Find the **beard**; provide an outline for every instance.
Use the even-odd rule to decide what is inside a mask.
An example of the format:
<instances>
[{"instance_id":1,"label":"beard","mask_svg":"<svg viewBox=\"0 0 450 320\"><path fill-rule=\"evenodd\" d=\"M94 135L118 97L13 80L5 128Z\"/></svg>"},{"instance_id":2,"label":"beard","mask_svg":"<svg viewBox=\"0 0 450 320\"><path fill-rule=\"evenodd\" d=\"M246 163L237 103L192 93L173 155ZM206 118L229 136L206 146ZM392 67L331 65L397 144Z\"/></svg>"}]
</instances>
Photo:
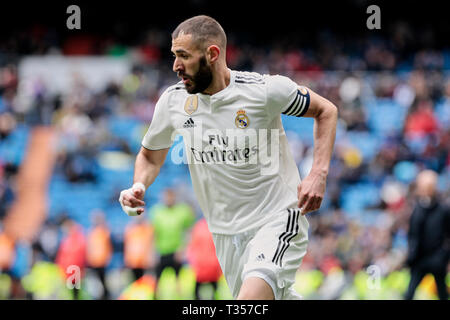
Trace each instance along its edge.
<instances>
[{"instance_id":1,"label":"beard","mask_svg":"<svg viewBox=\"0 0 450 320\"><path fill-rule=\"evenodd\" d=\"M191 80L191 84L185 84L185 87L189 94L194 94L205 91L210 85L212 81L212 73L211 69L207 64L205 56L199 59L199 69L193 76L182 74L182 75Z\"/></svg>"}]
</instances>

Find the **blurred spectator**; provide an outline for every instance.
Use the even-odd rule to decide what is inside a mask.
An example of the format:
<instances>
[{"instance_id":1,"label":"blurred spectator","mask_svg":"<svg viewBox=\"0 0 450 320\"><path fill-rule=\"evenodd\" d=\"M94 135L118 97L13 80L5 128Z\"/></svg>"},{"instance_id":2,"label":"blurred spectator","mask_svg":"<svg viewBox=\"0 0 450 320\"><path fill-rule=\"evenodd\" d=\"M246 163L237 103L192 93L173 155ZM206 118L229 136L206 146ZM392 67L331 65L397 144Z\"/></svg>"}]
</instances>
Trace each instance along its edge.
<instances>
[{"instance_id":1,"label":"blurred spectator","mask_svg":"<svg viewBox=\"0 0 450 320\"><path fill-rule=\"evenodd\" d=\"M10 238L0 227L0 271L1 273L6 272L6 273L10 272L14 262L15 256L15 245L13 239Z\"/></svg>"},{"instance_id":2,"label":"blurred spectator","mask_svg":"<svg viewBox=\"0 0 450 320\"><path fill-rule=\"evenodd\" d=\"M112 255L112 245L110 235L110 231L106 223L104 213L101 211L95 211L93 214L93 227L89 232L87 238L87 265L94 269L103 287L103 292L102 299L109 299L109 291L105 279L106 268L110 262Z\"/></svg>"},{"instance_id":3,"label":"blurred spectator","mask_svg":"<svg viewBox=\"0 0 450 320\"><path fill-rule=\"evenodd\" d=\"M166 267L172 267L177 274L182 264L182 258L185 242L186 230L191 227L195 221L195 216L189 205L182 203L177 203L175 191L171 189L167 189L164 193L164 203L154 205L150 211L150 220L154 228L155 234L155 246L160 258L159 262L156 268L156 274L158 279L163 271Z\"/></svg>"},{"instance_id":4,"label":"blurred spectator","mask_svg":"<svg viewBox=\"0 0 450 320\"><path fill-rule=\"evenodd\" d=\"M8 137L11 132L16 128L17 122L15 118L10 112L5 112L3 113L2 114L0 110L0 141Z\"/></svg>"},{"instance_id":5,"label":"blurred spectator","mask_svg":"<svg viewBox=\"0 0 450 320\"><path fill-rule=\"evenodd\" d=\"M47 220L44 224L33 246L36 249L43 255L42 259L48 261L55 261L55 260L59 246L60 240L60 231L58 225L51 220Z\"/></svg>"},{"instance_id":6,"label":"blurred spectator","mask_svg":"<svg viewBox=\"0 0 450 320\"><path fill-rule=\"evenodd\" d=\"M95 182L97 178L96 173L97 165L95 157L95 151L89 146L82 146L86 143L81 140L80 141L82 147L75 152L71 152L65 155L64 159L62 164L64 172L67 178L71 182Z\"/></svg>"},{"instance_id":7,"label":"blurred spectator","mask_svg":"<svg viewBox=\"0 0 450 320\"><path fill-rule=\"evenodd\" d=\"M33 265L31 272L22 278L22 284L26 291L31 295L31 299L42 300L48 300L55 299L53 300L70 299L74 297L67 287L65 281L65 274L58 265L51 262L43 261L36 261Z\"/></svg>"},{"instance_id":8,"label":"blurred spectator","mask_svg":"<svg viewBox=\"0 0 450 320\"><path fill-rule=\"evenodd\" d=\"M311 298L349 297L341 292L342 271L345 275L345 289L356 289L357 294L350 297L364 299L369 297L365 279L367 266L376 264L387 279L396 276L397 289L382 293L379 297L402 298L408 284L408 271L399 264L407 252L407 233L413 202L409 190L417 173L427 167L439 173L438 188L443 191L442 200L450 197L450 79L448 71L450 53L448 49L436 50L427 44L433 36L429 30L421 30L406 22L399 22L388 34L370 38L344 35L335 30L319 31L317 44L308 48L296 38L286 34L273 41L252 44L252 34L229 34L227 59L232 69L283 74L327 97L339 107L340 117L335 153L330 167L327 195L320 211L309 216L311 228L310 246L299 272L310 271L306 280L314 282ZM166 87L178 81L170 66L170 30L151 28L133 36L133 42L127 42L126 29L123 25L112 28L106 39L93 34L66 38L54 30L40 27L13 32L0 45L0 220L6 215L15 195L15 177L26 149L28 130L35 125L50 125L56 130L58 160L49 188L49 219L43 225L34 247L36 257L26 282L34 299L72 296L53 266L59 246L61 227L52 221L59 218L62 202L71 212L71 217L84 226L86 212L101 207L106 211L105 220L112 229L111 241L114 247L111 266L120 268L125 260L138 277L154 265L152 247L160 256L156 274L168 265L178 269L184 258L184 246L188 241L187 230L195 218L180 206L173 200L152 208L150 216L155 235L154 243L146 236L150 232L144 227L123 237L125 225L115 215L117 195L110 202L108 197L130 180L130 160L140 146L140 141L152 118L156 101ZM95 89L87 85L80 74L64 79L71 83L68 92L58 92L41 79L29 79L18 67L26 55L44 54L46 59L64 59L63 52L117 56L129 64L128 73L121 79L112 80ZM291 149L302 176L309 170L312 159L311 137L313 125L310 119L287 119L282 119ZM168 159L149 195L152 202L174 181L186 180L187 167L175 166ZM121 281L116 279L109 281L112 296L119 291ZM11 281L3 272L2 284L9 289ZM106 280L115 273L105 269ZM191 187L187 184L184 194L192 194ZM143 217L131 219L139 225ZM137 127L130 128L129 121L137 123ZM0 250L0 259L9 257ZM57 294L56 283L63 290ZM107 188L108 199L102 196ZM15 258L11 268L17 268ZM19 94L26 91L26 98Z\"/></svg>"},{"instance_id":9,"label":"blurred spectator","mask_svg":"<svg viewBox=\"0 0 450 320\"><path fill-rule=\"evenodd\" d=\"M55 262L61 268L68 278L73 275L73 266L77 267L76 275L80 275L80 279L76 276L72 277L72 284L74 285L73 292L73 299L77 300L79 297L79 290L77 287L81 284L77 284L76 281L81 281L84 275L86 260L86 239L81 226L69 218L66 218L61 225L64 235L58 250Z\"/></svg>"},{"instance_id":10,"label":"blurred spectator","mask_svg":"<svg viewBox=\"0 0 450 320\"><path fill-rule=\"evenodd\" d=\"M428 100L415 101L417 102L411 107L411 112L406 120L405 127L405 133L407 136L412 138L417 137L422 137L430 134L434 134L438 132L439 128L438 122L433 113L432 102Z\"/></svg>"},{"instance_id":11,"label":"blurred spectator","mask_svg":"<svg viewBox=\"0 0 450 320\"><path fill-rule=\"evenodd\" d=\"M4 177L4 173L6 170L0 165L0 222L5 217L15 198L15 195L13 189L11 185L13 178L9 178L9 179Z\"/></svg>"},{"instance_id":12,"label":"blurred spectator","mask_svg":"<svg viewBox=\"0 0 450 320\"><path fill-rule=\"evenodd\" d=\"M222 273L221 267L218 261L212 236L208 228L206 220L202 217L194 226L191 233L190 241L187 248L187 259L190 265L193 269L196 275L196 280L195 293L196 299L200 300L202 298L200 292L202 284L212 284L215 293L217 289L217 283ZM207 298L213 300L215 296Z\"/></svg>"},{"instance_id":13,"label":"blurred spectator","mask_svg":"<svg viewBox=\"0 0 450 320\"><path fill-rule=\"evenodd\" d=\"M126 228L123 243L124 241L124 262L126 267L131 269L135 280L139 280L153 263L152 259L153 253L152 251L154 231L152 226L148 224L143 215L131 218L133 219Z\"/></svg>"},{"instance_id":14,"label":"blurred spectator","mask_svg":"<svg viewBox=\"0 0 450 320\"><path fill-rule=\"evenodd\" d=\"M408 233L408 253L407 262L411 269L411 280L404 298L409 300L413 298L416 289L425 275L429 273L433 274L437 287L440 300L448 300L448 295L447 288L445 279L450 255L450 208L440 201L436 191L437 175L434 171L428 170L424 170L417 176L416 187L417 202L411 216L409 232Z\"/></svg>"},{"instance_id":15,"label":"blurred spectator","mask_svg":"<svg viewBox=\"0 0 450 320\"><path fill-rule=\"evenodd\" d=\"M157 64L160 60L161 54L160 50L163 39L163 35L159 31L154 29L155 30L149 30L145 36L144 35L144 40L142 44L139 49L142 59L144 63L152 65Z\"/></svg>"}]
</instances>

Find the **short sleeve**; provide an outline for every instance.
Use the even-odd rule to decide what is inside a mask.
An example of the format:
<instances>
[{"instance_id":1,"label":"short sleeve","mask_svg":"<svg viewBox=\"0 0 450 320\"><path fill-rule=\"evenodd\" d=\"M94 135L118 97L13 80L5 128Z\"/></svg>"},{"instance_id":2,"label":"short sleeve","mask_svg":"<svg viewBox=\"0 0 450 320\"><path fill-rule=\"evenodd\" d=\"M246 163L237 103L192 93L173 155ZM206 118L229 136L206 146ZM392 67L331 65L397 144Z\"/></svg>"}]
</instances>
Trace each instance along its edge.
<instances>
[{"instance_id":1,"label":"short sleeve","mask_svg":"<svg viewBox=\"0 0 450 320\"><path fill-rule=\"evenodd\" d=\"M161 96L156 105L151 123L142 141L142 146L148 149L153 150L158 150L168 148L170 148L173 142L172 140L172 136L174 129L171 123L170 115L169 110L169 96L166 90Z\"/></svg>"},{"instance_id":2,"label":"short sleeve","mask_svg":"<svg viewBox=\"0 0 450 320\"><path fill-rule=\"evenodd\" d=\"M266 76L267 90L267 104L268 110L271 116L278 116L280 113L293 116L300 117L304 115L308 109L310 101L309 91L305 87L299 86L293 81L287 77L279 75Z\"/></svg>"}]
</instances>

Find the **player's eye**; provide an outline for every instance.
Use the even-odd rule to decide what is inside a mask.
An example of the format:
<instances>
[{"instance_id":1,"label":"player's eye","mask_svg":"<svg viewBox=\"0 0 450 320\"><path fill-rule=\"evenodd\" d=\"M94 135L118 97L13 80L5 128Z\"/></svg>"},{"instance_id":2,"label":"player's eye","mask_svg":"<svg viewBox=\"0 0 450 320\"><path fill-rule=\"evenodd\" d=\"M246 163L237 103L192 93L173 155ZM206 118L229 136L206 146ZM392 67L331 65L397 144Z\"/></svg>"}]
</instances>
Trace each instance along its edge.
<instances>
[{"instance_id":1,"label":"player's eye","mask_svg":"<svg viewBox=\"0 0 450 320\"><path fill-rule=\"evenodd\" d=\"M174 59L178 57L182 58L183 59L188 59L189 55L187 54L180 53L178 54L172 54L172 56Z\"/></svg>"}]
</instances>

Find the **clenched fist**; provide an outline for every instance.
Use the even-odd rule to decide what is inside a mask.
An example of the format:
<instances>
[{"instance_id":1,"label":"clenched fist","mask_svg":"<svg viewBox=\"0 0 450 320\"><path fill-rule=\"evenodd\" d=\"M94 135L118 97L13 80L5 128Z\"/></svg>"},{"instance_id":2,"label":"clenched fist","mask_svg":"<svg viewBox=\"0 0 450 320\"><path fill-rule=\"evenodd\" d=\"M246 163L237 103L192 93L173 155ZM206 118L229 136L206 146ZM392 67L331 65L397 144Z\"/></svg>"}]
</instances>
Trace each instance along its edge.
<instances>
[{"instance_id":1,"label":"clenched fist","mask_svg":"<svg viewBox=\"0 0 450 320\"><path fill-rule=\"evenodd\" d=\"M326 175L311 173L299 184L297 189L298 193L298 207L302 209L302 215L305 215L307 213L318 210L320 207L325 193L326 185Z\"/></svg>"},{"instance_id":2,"label":"clenched fist","mask_svg":"<svg viewBox=\"0 0 450 320\"><path fill-rule=\"evenodd\" d=\"M119 199L119 203L120 203L123 210L128 216L134 216L142 214L144 211L145 202L143 200L146 188L143 183L138 182L133 184L131 188L121 191Z\"/></svg>"}]
</instances>

